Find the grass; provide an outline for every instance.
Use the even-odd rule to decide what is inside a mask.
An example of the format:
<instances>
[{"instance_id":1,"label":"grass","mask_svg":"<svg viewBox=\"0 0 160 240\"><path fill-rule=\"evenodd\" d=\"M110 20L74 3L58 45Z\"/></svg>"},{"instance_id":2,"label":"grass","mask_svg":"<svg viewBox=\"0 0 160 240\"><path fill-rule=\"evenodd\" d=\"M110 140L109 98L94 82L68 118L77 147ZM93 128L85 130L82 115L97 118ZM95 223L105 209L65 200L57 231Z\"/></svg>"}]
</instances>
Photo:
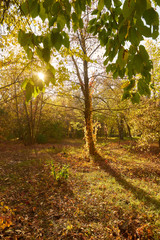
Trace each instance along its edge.
<instances>
[{"instance_id":1,"label":"grass","mask_svg":"<svg viewBox=\"0 0 160 240\"><path fill-rule=\"evenodd\" d=\"M33 146L37 150L21 146L17 149L14 145L8 147L2 151L0 162L1 173L0 184L2 187L0 198L1 206L1 230L0 237L3 239L48 239L58 240L65 239L99 240L103 239L107 240L122 239L160 239L160 178L159 155L133 152L126 148L127 143L121 144L113 141L105 143L98 143L98 148L102 157L89 159L81 142L74 142L73 140L62 144L47 145ZM51 160L55 167L69 165L69 178L61 182L56 181L51 172Z\"/></svg>"}]
</instances>

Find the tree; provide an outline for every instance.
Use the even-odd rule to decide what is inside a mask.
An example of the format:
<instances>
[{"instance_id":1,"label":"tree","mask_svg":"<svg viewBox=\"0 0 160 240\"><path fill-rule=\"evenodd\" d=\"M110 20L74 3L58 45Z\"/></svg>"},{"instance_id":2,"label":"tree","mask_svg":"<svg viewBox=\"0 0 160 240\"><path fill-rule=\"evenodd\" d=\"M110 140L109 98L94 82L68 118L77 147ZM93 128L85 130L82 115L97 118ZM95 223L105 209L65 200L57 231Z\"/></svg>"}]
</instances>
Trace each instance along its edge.
<instances>
[{"instance_id":1,"label":"tree","mask_svg":"<svg viewBox=\"0 0 160 240\"><path fill-rule=\"evenodd\" d=\"M104 131L106 131L108 136L119 135L119 138L122 139L126 136L132 137L131 135L131 131L128 119L128 115L130 111L130 108L135 108L129 100L123 100L122 102L122 98L123 86L126 81L119 78L113 80L112 76L111 75L107 75L105 74L107 73L103 72L102 73L97 79L98 84L97 85L96 92L94 96L94 105L96 106L94 110L97 119L100 119L101 123L104 127Z\"/></svg>"},{"instance_id":2,"label":"tree","mask_svg":"<svg viewBox=\"0 0 160 240\"><path fill-rule=\"evenodd\" d=\"M154 141L159 142L159 147L160 145L160 107L159 103L160 95L160 86L159 71L160 73L159 58L160 48L158 42L154 42L150 40L145 43L146 47L147 48L154 67L152 71L151 86L151 95L146 97L145 96L141 97L141 102L137 108L138 109L131 110L130 113L129 120L132 126L132 130L134 135L139 137L138 144L142 149L145 148L149 147L150 143Z\"/></svg>"},{"instance_id":3,"label":"tree","mask_svg":"<svg viewBox=\"0 0 160 240\"><path fill-rule=\"evenodd\" d=\"M133 102L139 102L141 95L150 93L149 85L151 81L151 73L152 65L145 47L141 43L145 36L154 38L158 37L159 18L158 14L152 5L160 5L160 1L140 0L125 0L123 4L118 0L109 1L101 0L97 1L85 0L76 0L72 1L66 0L57 1L45 0L41 2L37 0L27 0L20 4L16 2L8 1L3 6L3 18L5 22L5 15L8 9L12 9L15 4L23 18L29 17L28 23L37 16L43 20L46 24L45 28L41 30L39 35L32 31L32 27L29 23L27 33L22 29L19 30L18 36L19 42L24 48L29 58L32 59L35 52L46 63L46 67L54 74L53 68L49 64L53 48L59 51L62 45L67 48L69 48L70 44L68 33L72 25L74 31L80 31L84 28L83 15L88 9L93 8L92 13L93 17L90 21L90 25L87 30L95 36L97 36L101 45L105 47L105 59L104 64L107 65L106 70L113 73L113 78L128 76L129 81L127 81L124 91L123 99L131 98ZM90 114L91 110L89 91L87 89L85 102L86 106L85 116L88 123L91 118ZM88 57L85 51L85 46L83 45L84 54L86 55L86 59L84 61L84 73L86 85L88 76L86 69L88 64ZM92 138L91 133L92 129L88 128L88 135ZM94 154L95 150L94 144L91 144L93 149L92 154ZM35 93L35 86L30 93ZM83 33L81 39L83 43ZM136 78L137 73L140 77Z\"/></svg>"}]
</instances>

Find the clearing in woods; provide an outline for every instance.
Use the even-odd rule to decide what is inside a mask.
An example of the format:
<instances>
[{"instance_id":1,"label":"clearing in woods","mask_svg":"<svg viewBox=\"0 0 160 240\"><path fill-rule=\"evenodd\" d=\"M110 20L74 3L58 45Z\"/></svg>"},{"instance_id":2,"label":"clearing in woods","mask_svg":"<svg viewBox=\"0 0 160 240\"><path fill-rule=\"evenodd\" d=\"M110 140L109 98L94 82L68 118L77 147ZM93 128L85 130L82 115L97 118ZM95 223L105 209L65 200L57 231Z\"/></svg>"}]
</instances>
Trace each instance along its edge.
<instances>
[{"instance_id":1,"label":"clearing in woods","mask_svg":"<svg viewBox=\"0 0 160 240\"><path fill-rule=\"evenodd\" d=\"M57 240L66 239L70 240L75 239L83 240L120 239L160 239L160 153L155 151L145 153L141 153L130 148L128 142L102 142L98 144L99 151L103 157L97 157L93 160L86 157L84 144L77 140L69 140L59 144L54 144L36 145L28 147L14 143L0 144L0 234L0 239L11 239L15 240L22 239L50 239Z\"/></svg>"}]
</instances>

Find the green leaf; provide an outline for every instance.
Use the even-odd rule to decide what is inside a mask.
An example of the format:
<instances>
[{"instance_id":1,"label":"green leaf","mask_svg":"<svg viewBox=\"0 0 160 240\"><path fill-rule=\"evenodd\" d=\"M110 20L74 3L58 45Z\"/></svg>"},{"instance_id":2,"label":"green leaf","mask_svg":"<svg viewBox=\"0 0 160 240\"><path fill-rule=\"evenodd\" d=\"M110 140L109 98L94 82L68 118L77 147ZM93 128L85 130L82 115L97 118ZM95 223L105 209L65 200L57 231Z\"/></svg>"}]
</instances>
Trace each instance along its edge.
<instances>
[{"instance_id":1,"label":"green leaf","mask_svg":"<svg viewBox=\"0 0 160 240\"><path fill-rule=\"evenodd\" d=\"M80 18L79 21L79 27L82 29L84 25L83 22L82 18Z\"/></svg>"},{"instance_id":2,"label":"green leaf","mask_svg":"<svg viewBox=\"0 0 160 240\"><path fill-rule=\"evenodd\" d=\"M135 0L125 0L123 7L123 8L122 12L125 19L126 19L131 16L131 15L135 9Z\"/></svg>"},{"instance_id":3,"label":"green leaf","mask_svg":"<svg viewBox=\"0 0 160 240\"><path fill-rule=\"evenodd\" d=\"M46 61L44 62L49 62L50 58L50 49L48 48L47 47L42 49L43 48L38 47L36 50L38 55L40 58L40 59Z\"/></svg>"},{"instance_id":4,"label":"green leaf","mask_svg":"<svg viewBox=\"0 0 160 240\"><path fill-rule=\"evenodd\" d=\"M44 85L43 80L42 82L39 78L36 82L36 87L38 87L40 91L42 91L44 87Z\"/></svg>"},{"instance_id":5,"label":"green leaf","mask_svg":"<svg viewBox=\"0 0 160 240\"><path fill-rule=\"evenodd\" d=\"M132 95L131 99L132 103L139 103L140 101L140 97L139 93L135 92L137 93L132 93Z\"/></svg>"},{"instance_id":6,"label":"green leaf","mask_svg":"<svg viewBox=\"0 0 160 240\"><path fill-rule=\"evenodd\" d=\"M63 14L59 14L57 18L57 24L60 30L62 30L64 27L66 23L66 19L64 15Z\"/></svg>"},{"instance_id":7,"label":"green leaf","mask_svg":"<svg viewBox=\"0 0 160 240\"><path fill-rule=\"evenodd\" d=\"M111 51L110 50L109 56L109 60L112 62L117 53L118 49L119 48L115 45Z\"/></svg>"},{"instance_id":8,"label":"green leaf","mask_svg":"<svg viewBox=\"0 0 160 240\"><path fill-rule=\"evenodd\" d=\"M111 8L111 4L112 4L111 0L104 0L104 4L109 10Z\"/></svg>"},{"instance_id":9,"label":"green leaf","mask_svg":"<svg viewBox=\"0 0 160 240\"><path fill-rule=\"evenodd\" d=\"M58 52L59 50L60 49L63 42L63 39L60 33L59 32L55 32L53 30L51 34L51 38L52 46L54 46L57 50Z\"/></svg>"},{"instance_id":10,"label":"green leaf","mask_svg":"<svg viewBox=\"0 0 160 240\"><path fill-rule=\"evenodd\" d=\"M37 54L41 60L43 60L42 55L42 48L38 47L37 48L36 50Z\"/></svg>"},{"instance_id":11,"label":"green leaf","mask_svg":"<svg viewBox=\"0 0 160 240\"><path fill-rule=\"evenodd\" d=\"M98 9L96 9L92 11L92 15L97 15L98 11Z\"/></svg>"},{"instance_id":12,"label":"green leaf","mask_svg":"<svg viewBox=\"0 0 160 240\"><path fill-rule=\"evenodd\" d=\"M36 98L40 92L40 91L38 87L34 87L34 91L32 95Z\"/></svg>"},{"instance_id":13,"label":"green leaf","mask_svg":"<svg viewBox=\"0 0 160 240\"><path fill-rule=\"evenodd\" d=\"M25 80L22 82L21 87L23 89L25 89L28 82L28 79L26 77Z\"/></svg>"},{"instance_id":14,"label":"green leaf","mask_svg":"<svg viewBox=\"0 0 160 240\"><path fill-rule=\"evenodd\" d=\"M155 0L155 2L156 2L159 7L160 5L160 0Z\"/></svg>"},{"instance_id":15,"label":"green leaf","mask_svg":"<svg viewBox=\"0 0 160 240\"><path fill-rule=\"evenodd\" d=\"M40 10L39 15L43 22L44 20L45 22L46 17L47 19L47 15L45 9L46 8L44 8L42 3L40 3Z\"/></svg>"},{"instance_id":16,"label":"green leaf","mask_svg":"<svg viewBox=\"0 0 160 240\"><path fill-rule=\"evenodd\" d=\"M60 2L56 1L52 6L51 11L52 16L56 16L62 11L62 7L60 3Z\"/></svg>"},{"instance_id":17,"label":"green leaf","mask_svg":"<svg viewBox=\"0 0 160 240\"><path fill-rule=\"evenodd\" d=\"M41 41L41 37L40 36L36 36L36 35L32 33L32 38L31 39L32 43L34 46L38 46Z\"/></svg>"},{"instance_id":18,"label":"green leaf","mask_svg":"<svg viewBox=\"0 0 160 240\"><path fill-rule=\"evenodd\" d=\"M154 25L153 27L152 38L155 39L159 36L159 26L158 25L156 26Z\"/></svg>"},{"instance_id":19,"label":"green leaf","mask_svg":"<svg viewBox=\"0 0 160 240\"><path fill-rule=\"evenodd\" d=\"M117 64L119 65L120 70L123 69L123 68L125 65L128 59L128 52L129 51L125 50L122 46L118 54ZM127 57L125 56L127 53Z\"/></svg>"},{"instance_id":20,"label":"green leaf","mask_svg":"<svg viewBox=\"0 0 160 240\"><path fill-rule=\"evenodd\" d=\"M69 37L64 31L63 34L63 45L67 48L69 48L70 44Z\"/></svg>"},{"instance_id":21,"label":"green leaf","mask_svg":"<svg viewBox=\"0 0 160 240\"><path fill-rule=\"evenodd\" d=\"M134 55L136 53L137 49L138 48L134 45L131 45L129 49L130 54Z\"/></svg>"},{"instance_id":22,"label":"green leaf","mask_svg":"<svg viewBox=\"0 0 160 240\"><path fill-rule=\"evenodd\" d=\"M147 0L138 0L138 2L137 0L135 5L136 11L138 16L142 16L143 12L146 10L147 6Z\"/></svg>"},{"instance_id":23,"label":"green leaf","mask_svg":"<svg viewBox=\"0 0 160 240\"><path fill-rule=\"evenodd\" d=\"M132 44L133 45L138 46L141 40L143 40L143 39L140 33L133 27L131 27L129 31L129 39Z\"/></svg>"},{"instance_id":24,"label":"green leaf","mask_svg":"<svg viewBox=\"0 0 160 240\"><path fill-rule=\"evenodd\" d=\"M50 49L52 45L49 33L48 35L46 35L43 39L43 44L44 48L49 48Z\"/></svg>"},{"instance_id":25,"label":"green leaf","mask_svg":"<svg viewBox=\"0 0 160 240\"><path fill-rule=\"evenodd\" d=\"M44 7L46 12L48 13L50 8L51 8L52 4L53 4L53 0L44 0L43 4L43 8Z\"/></svg>"},{"instance_id":26,"label":"green leaf","mask_svg":"<svg viewBox=\"0 0 160 240\"><path fill-rule=\"evenodd\" d=\"M31 48L28 47L26 50L27 56L29 60L30 58L30 61L33 57L33 53L31 49Z\"/></svg>"},{"instance_id":27,"label":"green leaf","mask_svg":"<svg viewBox=\"0 0 160 240\"><path fill-rule=\"evenodd\" d=\"M114 2L114 4L117 8L121 6L122 4L123 3L119 0L113 0Z\"/></svg>"},{"instance_id":28,"label":"green leaf","mask_svg":"<svg viewBox=\"0 0 160 240\"><path fill-rule=\"evenodd\" d=\"M153 9L155 8L150 8L146 10L145 11L143 15L144 20L145 18L146 24L151 25L158 25L159 23L159 17L158 13Z\"/></svg>"},{"instance_id":29,"label":"green leaf","mask_svg":"<svg viewBox=\"0 0 160 240\"><path fill-rule=\"evenodd\" d=\"M52 73L54 72L50 70L52 69L48 69L45 74L45 82L48 86L49 81L50 82L54 85L56 81L55 76L56 75Z\"/></svg>"},{"instance_id":30,"label":"green leaf","mask_svg":"<svg viewBox=\"0 0 160 240\"><path fill-rule=\"evenodd\" d=\"M109 39L109 40L106 45L106 49L105 56L108 56L111 50L114 46L114 44L115 44L113 39Z\"/></svg>"},{"instance_id":31,"label":"green leaf","mask_svg":"<svg viewBox=\"0 0 160 240\"><path fill-rule=\"evenodd\" d=\"M98 11L100 11L101 12L104 6L104 0L99 0L98 5Z\"/></svg>"},{"instance_id":32,"label":"green leaf","mask_svg":"<svg viewBox=\"0 0 160 240\"><path fill-rule=\"evenodd\" d=\"M122 101L130 98L131 96L131 95L128 91L124 91L122 98Z\"/></svg>"},{"instance_id":33,"label":"green leaf","mask_svg":"<svg viewBox=\"0 0 160 240\"><path fill-rule=\"evenodd\" d=\"M139 31L143 36L147 37L151 37L151 28L147 28L149 27L142 25L144 26L141 26L137 24L137 27Z\"/></svg>"},{"instance_id":34,"label":"green leaf","mask_svg":"<svg viewBox=\"0 0 160 240\"><path fill-rule=\"evenodd\" d=\"M57 17L55 16L53 17L49 20L49 27L54 26L54 24L56 21Z\"/></svg>"},{"instance_id":35,"label":"green leaf","mask_svg":"<svg viewBox=\"0 0 160 240\"><path fill-rule=\"evenodd\" d=\"M29 102L30 98L31 100L32 94L34 91L34 86L29 82L28 82L25 88L26 92L26 102Z\"/></svg>"},{"instance_id":36,"label":"green leaf","mask_svg":"<svg viewBox=\"0 0 160 240\"><path fill-rule=\"evenodd\" d=\"M149 97L150 93L149 84L146 84L148 83L144 80L146 79L139 79L138 84L138 91L140 95L148 95Z\"/></svg>"},{"instance_id":37,"label":"green leaf","mask_svg":"<svg viewBox=\"0 0 160 240\"><path fill-rule=\"evenodd\" d=\"M100 31L98 37L100 41L101 46L105 46L107 44L108 40L108 35L105 29L102 29L102 31Z\"/></svg>"},{"instance_id":38,"label":"green leaf","mask_svg":"<svg viewBox=\"0 0 160 240\"><path fill-rule=\"evenodd\" d=\"M32 18L36 18L39 14L40 10L40 6L38 2L35 0L34 2L33 0L30 10L30 14Z\"/></svg>"},{"instance_id":39,"label":"green leaf","mask_svg":"<svg viewBox=\"0 0 160 240\"><path fill-rule=\"evenodd\" d=\"M73 22L78 23L79 21L78 15L74 12L72 14L72 18Z\"/></svg>"},{"instance_id":40,"label":"green leaf","mask_svg":"<svg viewBox=\"0 0 160 240\"><path fill-rule=\"evenodd\" d=\"M137 73L141 73L141 72L143 68L143 61L140 55L138 53L136 56L135 54L133 61L134 67Z\"/></svg>"},{"instance_id":41,"label":"green leaf","mask_svg":"<svg viewBox=\"0 0 160 240\"><path fill-rule=\"evenodd\" d=\"M145 63L146 60L146 63L149 59L149 57L148 53L143 45L140 45L139 47L139 51L140 55Z\"/></svg>"},{"instance_id":42,"label":"green leaf","mask_svg":"<svg viewBox=\"0 0 160 240\"><path fill-rule=\"evenodd\" d=\"M79 24L79 20L78 16L74 11L72 14L72 18L73 24L72 22L74 31L76 31L78 28Z\"/></svg>"},{"instance_id":43,"label":"green leaf","mask_svg":"<svg viewBox=\"0 0 160 240\"><path fill-rule=\"evenodd\" d=\"M119 38L120 43L121 42L124 41L125 37L127 34L127 25L124 25L120 28L118 36Z\"/></svg>"},{"instance_id":44,"label":"green leaf","mask_svg":"<svg viewBox=\"0 0 160 240\"><path fill-rule=\"evenodd\" d=\"M24 46L23 47L30 44L31 40L31 33L26 33L22 30L19 30L18 35L18 42L22 45L20 46Z\"/></svg>"},{"instance_id":45,"label":"green leaf","mask_svg":"<svg viewBox=\"0 0 160 240\"><path fill-rule=\"evenodd\" d=\"M82 11L85 11L86 7L86 1L84 0L79 0L79 5Z\"/></svg>"},{"instance_id":46,"label":"green leaf","mask_svg":"<svg viewBox=\"0 0 160 240\"><path fill-rule=\"evenodd\" d=\"M106 58L106 59L103 64L106 66L108 64L109 60L109 58Z\"/></svg>"},{"instance_id":47,"label":"green leaf","mask_svg":"<svg viewBox=\"0 0 160 240\"><path fill-rule=\"evenodd\" d=\"M82 10L80 6L79 1L76 1L74 5L75 11L77 15L81 15Z\"/></svg>"},{"instance_id":48,"label":"green leaf","mask_svg":"<svg viewBox=\"0 0 160 240\"><path fill-rule=\"evenodd\" d=\"M128 87L123 88L128 91L129 91L135 87L135 80L131 79L128 85L126 86Z\"/></svg>"},{"instance_id":49,"label":"green leaf","mask_svg":"<svg viewBox=\"0 0 160 240\"><path fill-rule=\"evenodd\" d=\"M42 51L42 57L45 62L49 62L50 58L50 49L46 47L47 48L43 48Z\"/></svg>"},{"instance_id":50,"label":"green leaf","mask_svg":"<svg viewBox=\"0 0 160 240\"><path fill-rule=\"evenodd\" d=\"M21 3L20 9L21 7L21 11L23 15L27 15L29 12L29 5L27 1L25 2L22 4Z\"/></svg>"},{"instance_id":51,"label":"green leaf","mask_svg":"<svg viewBox=\"0 0 160 240\"><path fill-rule=\"evenodd\" d=\"M70 15L71 9L71 5L69 1L70 0L66 0L62 3L64 3L65 9L68 15Z\"/></svg>"},{"instance_id":52,"label":"green leaf","mask_svg":"<svg viewBox=\"0 0 160 240\"><path fill-rule=\"evenodd\" d=\"M89 25L92 25L96 23L97 22L97 18L93 18L93 19L89 21Z\"/></svg>"},{"instance_id":53,"label":"green leaf","mask_svg":"<svg viewBox=\"0 0 160 240\"><path fill-rule=\"evenodd\" d=\"M118 71L114 71L116 72L113 72L113 79L119 78L118 77Z\"/></svg>"},{"instance_id":54,"label":"green leaf","mask_svg":"<svg viewBox=\"0 0 160 240\"><path fill-rule=\"evenodd\" d=\"M91 6L91 0L87 0L88 5Z\"/></svg>"},{"instance_id":55,"label":"green leaf","mask_svg":"<svg viewBox=\"0 0 160 240\"><path fill-rule=\"evenodd\" d=\"M56 71L54 67L49 63L47 63L47 66L46 66L49 71L54 75L55 75Z\"/></svg>"}]
</instances>

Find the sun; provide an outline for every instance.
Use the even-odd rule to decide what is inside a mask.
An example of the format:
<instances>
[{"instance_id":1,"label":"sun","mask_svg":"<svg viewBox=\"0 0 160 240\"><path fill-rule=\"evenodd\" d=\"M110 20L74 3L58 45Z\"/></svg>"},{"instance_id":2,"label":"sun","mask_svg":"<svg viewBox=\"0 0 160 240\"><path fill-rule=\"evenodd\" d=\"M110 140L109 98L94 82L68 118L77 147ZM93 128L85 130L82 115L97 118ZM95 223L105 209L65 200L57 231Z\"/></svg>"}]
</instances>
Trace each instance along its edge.
<instances>
[{"instance_id":1,"label":"sun","mask_svg":"<svg viewBox=\"0 0 160 240\"><path fill-rule=\"evenodd\" d=\"M38 72L38 74L37 74L40 80L41 79L43 81L44 81L44 77L45 77L43 73L42 72Z\"/></svg>"}]
</instances>

